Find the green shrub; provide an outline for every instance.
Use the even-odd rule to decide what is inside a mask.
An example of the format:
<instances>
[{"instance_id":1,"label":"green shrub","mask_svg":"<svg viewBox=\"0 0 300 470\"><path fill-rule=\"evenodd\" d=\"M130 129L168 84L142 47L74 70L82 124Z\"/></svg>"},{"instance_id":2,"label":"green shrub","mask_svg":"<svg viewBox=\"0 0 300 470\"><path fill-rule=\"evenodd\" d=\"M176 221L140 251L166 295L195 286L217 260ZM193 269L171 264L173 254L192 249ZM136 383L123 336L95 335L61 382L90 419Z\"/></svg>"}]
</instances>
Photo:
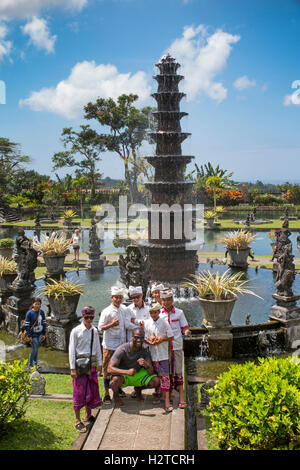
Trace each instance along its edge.
<instances>
[{"instance_id":1,"label":"green shrub","mask_svg":"<svg viewBox=\"0 0 300 470\"><path fill-rule=\"evenodd\" d=\"M259 358L258 365L250 362L240 365L234 365L226 372L221 375L215 387L210 390L211 398L208 408L210 412L213 432L221 449L234 450L256 450L293 449L300 446L300 367L299 360L269 358L265 359Z\"/></svg>"},{"instance_id":2,"label":"green shrub","mask_svg":"<svg viewBox=\"0 0 300 470\"><path fill-rule=\"evenodd\" d=\"M266 194L262 195L257 195L254 199L254 203L260 205L284 205L286 201L283 199L281 197L269 194Z\"/></svg>"},{"instance_id":3,"label":"green shrub","mask_svg":"<svg viewBox=\"0 0 300 470\"><path fill-rule=\"evenodd\" d=\"M30 389L31 389L30 372L27 368L27 360L21 362L18 360L11 363L0 362L0 437L7 430L7 426L23 416L26 410L26 406Z\"/></svg>"},{"instance_id":4,"label":"green shrub","mask_svg":"<svg viewBox=\"0 0 300 470\"><path fill-rule=\"evenodd\" d=\"M0 248L12 248L14 245L14 240L10 238L2 238L4 239L0 239Z\"/></svg>"}]
</instances>

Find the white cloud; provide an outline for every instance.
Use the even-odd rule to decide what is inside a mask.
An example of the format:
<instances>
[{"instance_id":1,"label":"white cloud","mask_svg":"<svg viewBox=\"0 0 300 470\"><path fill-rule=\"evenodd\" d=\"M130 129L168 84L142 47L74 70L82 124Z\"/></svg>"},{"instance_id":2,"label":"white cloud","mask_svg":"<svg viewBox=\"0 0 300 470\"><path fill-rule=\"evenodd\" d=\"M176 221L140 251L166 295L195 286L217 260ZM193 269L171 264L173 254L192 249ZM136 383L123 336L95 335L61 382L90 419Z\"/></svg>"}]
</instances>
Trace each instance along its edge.
<instances>
[{"instance_id":1,"label":"white cloud","mask_svg":"<svg viewBox=\"0 0 300 470\"><path fill-rule=\"evenodd\" d=\"M4 19L9 20L17 18L25 18L34 15L38 14L42 9L54 7L59 7L75 9L80 11L88 2L88 0L0 0L0 18Z\"/></svg>"},{"instance_id":2,"label":"white cloud","mask_svg":"<svg viewBox=\"0 0 300 470\"><path fill-rule=\"evenodd\" d=\"M286 106L300 106L300 84L300 80L295 80L292 84L292 88L297 90L295 92L289 95L286 95L283 100L283 104Z\"/></svg>"},{"instance_id":3,"label":"white cloud","mask_svg":"<svg viewBox=\"0 0 300 470\"><path fill-rule=\"evenodd\" d=\"M9 55L12 49L12 42L10 41L5 40L5 38L7 34L8 31L6 25L0 23L0 60L4 60L3 59L5 55Z\"/></svg>"},{"instance_id":4,"label":"white cloud","mask_svg":"<svg viewBox=\"0 0 300 470\"><path fill-rule=\"evenodd\" d=\"M256 81L254 80L249 80L249 79L245 74L244 76L237 78L233 84L235 88L241 91L242 90L244 90L248 88L256 86Z\"/></svg>"},{"instance_id":5,"label":"white cloud","mask_svg":"<svg viewBox=\"0 0 300 470\"><path fill-rule=\"evenodd\" d=\"M58 83L56 87L48 88L44 88L39 91L33 91L28 98L19 101L20 106L27 106L35 111L43 111L55 113L70 119L77 118L83 114L83 107L90 101L96 100L99 96L105 98L111 97L115 99L123 93L133 93L139 95L139 103L148 99L151 91L145 73L140 71L132 75L130 73L124 74L119 73L116 67L110 64L106 65L102 64L98 65L93 61L86 61L75 64L68 78Z\"/></svg>"},{"instance_id":6,"label":"white cloud","mask_svg":"<svg viewBox=\"0 0 300 470\"><path fill-rule=\"evenodd\" d=\"M34 16L31 21L29 21L26 25L21 27L23 34L29 35L30 41L35 46L39 49L45 49L48 54L54 52L54 45L56 40L56 36L51 36L47 23L45 19Z\"/></svg>"},{"instance_id":7,"label":"white cloud","mask_svg":"<svg viewBox=\"0 0 300 470\"><path fill-rule=\"evenodd\" d=\"M219 30L209 36L207 29L204 25L199 25L198 27L190 26L184 28L183 36L179 39L175 40L167 50L181 65L180 73L186 77L182 85L183 90L187 95L187 100L192 101L203 93L219 103L227 98L227 90L221 82L215 81L216 75L222 71L226 66L233 45L239 41L240 36L230 34Z\"/></svg>"}]
</instances>

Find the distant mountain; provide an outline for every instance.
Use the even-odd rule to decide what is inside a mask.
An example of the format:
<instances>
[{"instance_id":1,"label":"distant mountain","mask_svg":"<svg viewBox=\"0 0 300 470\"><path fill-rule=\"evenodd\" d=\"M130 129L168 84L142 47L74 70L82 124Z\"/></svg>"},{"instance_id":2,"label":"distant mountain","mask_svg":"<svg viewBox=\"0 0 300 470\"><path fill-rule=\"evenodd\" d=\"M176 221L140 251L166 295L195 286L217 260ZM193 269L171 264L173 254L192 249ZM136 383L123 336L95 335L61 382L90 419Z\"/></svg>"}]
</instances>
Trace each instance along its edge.
<instances>
[{"instance_id":1,"label":"distant mountain","mask_svg":"<svg viewBox=\"0 0 300 470\"><path fill-rule=\"evenodd\" d=\"M118 183L122 180L118 179L113 179L109 177L103 178L105 179L100 180L100 184L104 186L102 187L108 188L112 188Z\"/></svg>"}]
</instances>

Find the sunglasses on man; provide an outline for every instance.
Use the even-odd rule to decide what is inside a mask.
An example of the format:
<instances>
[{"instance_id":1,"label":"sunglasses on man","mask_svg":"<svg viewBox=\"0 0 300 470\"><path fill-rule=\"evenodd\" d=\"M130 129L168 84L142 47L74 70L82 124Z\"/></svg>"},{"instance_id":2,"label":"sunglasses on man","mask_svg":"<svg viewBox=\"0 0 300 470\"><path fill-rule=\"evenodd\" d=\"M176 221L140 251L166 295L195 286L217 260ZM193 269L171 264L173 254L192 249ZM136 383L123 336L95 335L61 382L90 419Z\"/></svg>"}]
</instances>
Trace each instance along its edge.
<instances>
[{"instance_id":1,"label":"sunglasses on man","mask_svg":"<svg viewBox=\"0 0 300 470\"><path fill-rule=\"evenodd\" d=\"M94 319L94 315L85 315L84 318L88 320L90 320Z\"/></svg>"},{"instance_id":2,"label":"sunglasses on man","mask_svg":"<svg viewBox=\"0 0 300 470\"><path fill-rule=\"evenodd\" d=\"M134 339L144 339L145 337L146 336L142 336L134 335L134 337L133 335Z\"/></svg>"}]
</instances>

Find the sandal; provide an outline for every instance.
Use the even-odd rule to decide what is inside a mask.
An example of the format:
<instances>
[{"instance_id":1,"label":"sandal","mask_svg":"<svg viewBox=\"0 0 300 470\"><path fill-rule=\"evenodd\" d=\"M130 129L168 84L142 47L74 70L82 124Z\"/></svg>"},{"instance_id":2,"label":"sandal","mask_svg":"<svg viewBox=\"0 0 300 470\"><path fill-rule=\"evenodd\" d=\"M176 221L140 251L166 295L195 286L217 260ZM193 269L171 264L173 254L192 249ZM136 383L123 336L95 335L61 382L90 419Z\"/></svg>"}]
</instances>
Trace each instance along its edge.
<instances>
[{"instance_id":1,"label":"sandal","mask_svg":"<svg viewBox=\"0 0 300 470\"><path fill-rule=\"evenodd\" d=\"M165 412L168 413L172 412L173 411L173 407L171 405L167 407L165 407Z\"/></svg>"},{"instance_id":2,"label":"sandal","mask_svg":"<svg viewBox=\"0 0 300 470\"><path fill-rule=\"evenodd\" d=\"M90 423L94 423L96 419L93 415L91 415L87 418L83 420L86 421Z\"/></svg>"},{"instance_id":3,"label":"sandal","mask_svg":"<svg viewBox=\"0 0 300 470\"><path fill-rule=\"evenodd\" d=\"M153 405L160 404L161 402L160 398L154 398L152 402Z\"/></svg>"},{"instance_id":4,"label":"sandal","mask_svg":"<svg viewBox=\"0 0 300 470\"><path fill-rule=\"evenodd\" d=\"M181 409L185 409L188 405L186 404L188 403L183 402L179 403L178 407Z\"/></svg>"},{"instance_id":5,"label":"sandal","mask_svg":"<svg viewBox=\"0 0 300 470\"><path fill-rule=\"evenodd\" d=\"M87 430L86 426L81 422L80 422L75 425L75 429L81 433L85 433Z\"/></svg>"},{"instance_id":6,"label":"sandal","mask_svg":"<svg viewBox=\"0 0 300 470\"><path fill-rule=\"evenodd\" d=\"M105 395L103 401L103 403L111 403L111 399L109 395Z\"/></svg>"}]
</instances>

